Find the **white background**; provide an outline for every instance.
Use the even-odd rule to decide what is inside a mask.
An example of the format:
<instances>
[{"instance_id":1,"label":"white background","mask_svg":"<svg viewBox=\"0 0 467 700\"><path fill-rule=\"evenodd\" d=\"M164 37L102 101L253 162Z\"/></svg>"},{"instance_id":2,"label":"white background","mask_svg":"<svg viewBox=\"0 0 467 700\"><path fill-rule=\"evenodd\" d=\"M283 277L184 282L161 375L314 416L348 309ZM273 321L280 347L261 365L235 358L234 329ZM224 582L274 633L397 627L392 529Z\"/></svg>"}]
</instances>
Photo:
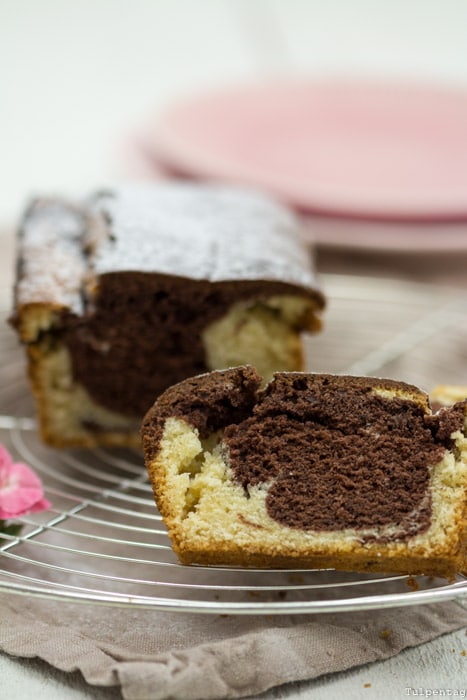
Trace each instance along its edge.
<instances>
[{"instance_id":1,"label":"white background","mask_svg":"<svg viewBox=\"0 0 467 700\"><path fill-rule=\"evenodd\" d=\"M179 97L218 86L271 75L356 76L388 77L467 85L467 0L0 0L0 227L16 221L26 199L35 193L82 191L131 177L134 171L130 147L132 135L154 115Z\"/></svg>"}]
</instances>

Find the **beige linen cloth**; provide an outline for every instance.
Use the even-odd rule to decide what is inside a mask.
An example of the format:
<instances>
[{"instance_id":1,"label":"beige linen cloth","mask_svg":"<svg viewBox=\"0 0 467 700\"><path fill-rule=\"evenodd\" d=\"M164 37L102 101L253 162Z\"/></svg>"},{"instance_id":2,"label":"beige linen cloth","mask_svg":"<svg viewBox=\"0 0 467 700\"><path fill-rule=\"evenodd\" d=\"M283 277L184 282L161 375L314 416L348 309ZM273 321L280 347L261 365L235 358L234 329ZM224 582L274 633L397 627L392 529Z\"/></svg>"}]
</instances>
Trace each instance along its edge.
<instances>
[{"instance_id":1,"label":"beige linen cloth","mask_svg":"<svg viewBox=\"0 0 467 700\"><path fill-rule=\"evenodd\" d=\"M313 615L263 616L206 615L112 608L52 601L1 594L0 648L7 653L23 657L39 657L62 671L81 671L88 683L101 686L120 686L125 700L204 700L245 697L291 681L310 679L395 655L403 649L423 643L467 625L467 611L459 602L448 602L394 609Z\"/></svg>"}]
</instances>

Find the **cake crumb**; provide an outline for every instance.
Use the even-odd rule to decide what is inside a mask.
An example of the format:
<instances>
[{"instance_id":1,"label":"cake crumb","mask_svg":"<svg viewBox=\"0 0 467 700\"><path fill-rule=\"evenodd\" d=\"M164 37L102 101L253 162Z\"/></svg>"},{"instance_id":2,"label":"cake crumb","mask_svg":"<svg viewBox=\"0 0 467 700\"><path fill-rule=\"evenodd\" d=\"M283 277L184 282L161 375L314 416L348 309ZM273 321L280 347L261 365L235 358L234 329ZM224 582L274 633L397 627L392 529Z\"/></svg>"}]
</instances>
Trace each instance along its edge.
<instances>
[{"instance_id":1,"label":"cake crumb","mask_svg":"<svg viewBox=\"0 0 467 700\"><path fill-rule=\"evenodd\" d=\"M366 683L362 686L365 688L369 688L373 685L370 683Z\"/></svg>"},{"instance_id":2,"label":"cake crumb","mask_svg":"<svg viewBox=\"0 0 467 700\"><path fill-rule=\"evenodd\" d=\"M462 651L461 649L460 655L464 657L466 657L467 656L467 652L464 648Z\"/></svg>"},{"instance_id":3,"label":"cake crumb","mask_svg":"<svg viewBox=\"0 0 467 700\"><path fill-rule=\"evenodd\" d=\"M407 586L414 592L419 590L419 584L417 580L414 576L409 576L406 582Z\"/></svg>"}]
</instances>

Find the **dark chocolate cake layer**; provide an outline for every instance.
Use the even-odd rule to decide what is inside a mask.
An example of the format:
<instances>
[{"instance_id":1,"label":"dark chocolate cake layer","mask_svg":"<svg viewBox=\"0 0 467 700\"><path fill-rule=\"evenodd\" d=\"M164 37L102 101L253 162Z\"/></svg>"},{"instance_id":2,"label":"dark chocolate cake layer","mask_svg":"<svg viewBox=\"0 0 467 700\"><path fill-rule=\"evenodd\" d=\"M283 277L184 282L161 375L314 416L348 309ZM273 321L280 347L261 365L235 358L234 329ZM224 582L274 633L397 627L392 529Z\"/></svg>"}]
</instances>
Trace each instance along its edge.
<instances>
[{"instance_id":1,"label":"dark chocolate cake layer","mask_svg":"<svg viewBox=\"0 0 467 700\"><path fill-rule=\"evenodd\" d=\"M303 376L279 374L258 402L251 417L239 424L226 427L223 440L228 449L228 461L237 480L247 489L251 485L272 482L266 501L268 513L274 519L288 526L314 530L361 529L397 523L408 536L426 530L430 524L429 467L441 460L446 446L435 436L438 417L426 415L423 407L404 398L393 397L390 401L372 390L377 384L376 380L363 381L349 377ZM463 424L463 413L454 421L458 430ZM415 528L412 523L415 510L418 514Z\"/></svg>"},{"instance_id":2,"label":"dark chocolate cake layer","mask_svg":"<svg viewBox=\"0 0 467 700\"><path fill-rule=\"evenodd\" d=\"M74 375L100 404L128 415L142 416L158 395L168 387L186 377L204 372L208 369L202 332L209 324L225 315L235 302L254 300L256 305L275 294L279 295L287 292L287 286L277 282L254 281L209 283L195 280L133 272L107 273L100 278L98 297L86 305L84 317L65 315L62 320L63 338L71 354Z\"/></svg>"}]
</instances>

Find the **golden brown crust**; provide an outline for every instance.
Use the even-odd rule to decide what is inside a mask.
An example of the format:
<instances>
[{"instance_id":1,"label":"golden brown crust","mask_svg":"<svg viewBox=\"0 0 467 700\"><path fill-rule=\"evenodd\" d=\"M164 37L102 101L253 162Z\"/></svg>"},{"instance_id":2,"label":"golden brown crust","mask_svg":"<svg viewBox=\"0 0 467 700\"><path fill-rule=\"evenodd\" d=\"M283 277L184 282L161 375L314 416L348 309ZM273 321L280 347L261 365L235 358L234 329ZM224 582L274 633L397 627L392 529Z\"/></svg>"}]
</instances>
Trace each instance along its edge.
<instances>
[{"instance_id":1,"label":"golden brown crust","mask_svg":"<svg viewBox=\"0 0 467 700\"><path fill-rule=\"evenodd\" d=\"M247 553L240 549L224 551L220 548L218 552L191 550L181 550L175 542L174 550L182 563L186 565L221 565L238 566L244 568L277 568L292 569L296 568L311 569L334 569L340 571L354 571L364 573L382 573L386 574L397 573L407 575L423 575L453 579L462 569L463 558L450 556L428 557L387 556L383 549L374 554L360 555L343 554L329 556L316 554L308 556L270 556L260 553Z\"/></svg>"}]
</instances>

